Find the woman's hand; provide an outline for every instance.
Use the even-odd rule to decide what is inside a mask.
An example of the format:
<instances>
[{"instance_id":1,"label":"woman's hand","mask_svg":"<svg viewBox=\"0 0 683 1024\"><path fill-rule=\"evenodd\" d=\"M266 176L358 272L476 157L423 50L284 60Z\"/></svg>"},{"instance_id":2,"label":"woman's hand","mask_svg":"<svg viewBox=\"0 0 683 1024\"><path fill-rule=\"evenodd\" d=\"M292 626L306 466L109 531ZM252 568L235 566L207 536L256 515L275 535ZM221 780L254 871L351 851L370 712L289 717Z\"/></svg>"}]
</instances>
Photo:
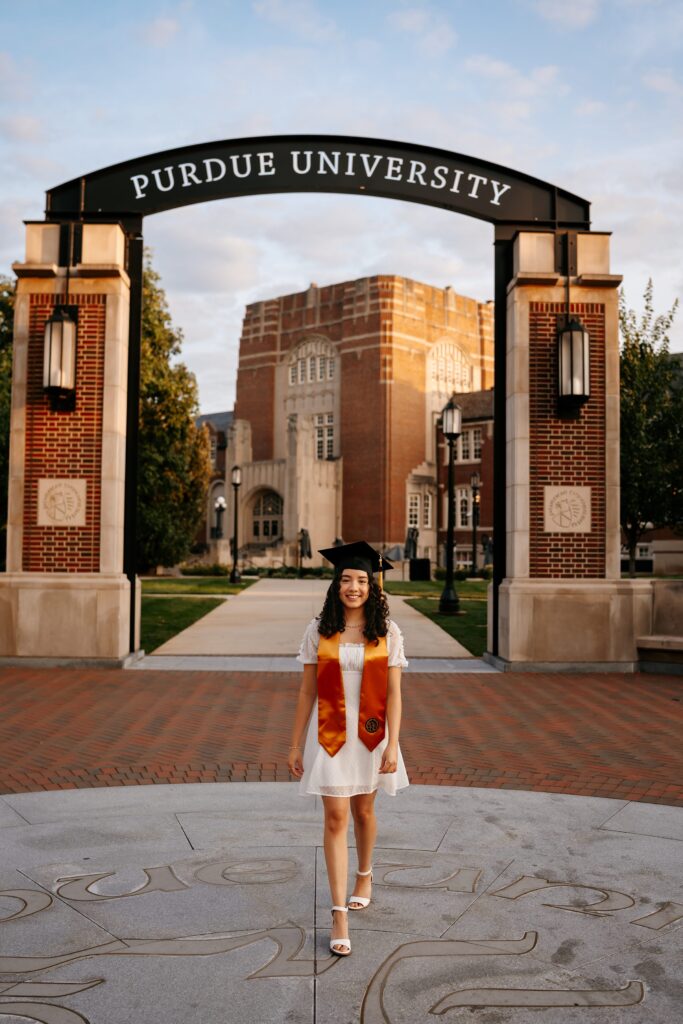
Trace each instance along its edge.
<instances>
[{"instance_id":1,"label":"woman's hand","mask_svg":"<svg viewBox=\"0 0 683 1024\"><path fill-rule=\"evenodd\" d=\"M383 752L381 764L379 771L380 774L389 774L397 772L398 749L396 745L389 743Z\"/></svg>"},{"instance_id":2,"label":"woman's hand","mask_svg":"<svg viewBox=\"0 0 683 1024\"><path fill-rule=\"evenodd\" d=\"M304 770L303 767L302 752L300 747L294 747L289 749L288 764L288 768L291 774L295 776L295 778L301 778Z\"/></svg>"}]
</instances>

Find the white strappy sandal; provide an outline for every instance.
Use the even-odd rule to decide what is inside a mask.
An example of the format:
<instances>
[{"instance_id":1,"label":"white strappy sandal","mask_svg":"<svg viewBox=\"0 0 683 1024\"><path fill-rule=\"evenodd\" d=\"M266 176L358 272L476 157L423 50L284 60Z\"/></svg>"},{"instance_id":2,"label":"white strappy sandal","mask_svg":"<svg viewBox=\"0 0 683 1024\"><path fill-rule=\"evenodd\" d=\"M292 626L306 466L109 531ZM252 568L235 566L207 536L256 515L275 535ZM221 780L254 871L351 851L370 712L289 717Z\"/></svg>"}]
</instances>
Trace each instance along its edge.
<instances>
[{"instance_id":1,"label":"white strappy sandal","mask_svg":"<svg viewBox=\"0 0 683 1024\"><path fill-rule=\"evenodd\" d=\"M330 938L330 949L333 954L340 956L348 956L351 952L351 943L349 938ZM335 905L331 909L333 915L336 910L347 914L347 907ZM334 947L342 947L341 949Z\"/></svg>"},{"instance_id":2,"label":"white strappy sandal","mask_svg":"<svg viewBox=\"0 0 683 1024\"><path fill-rule=\"evenodd\" d=\"M353 895L348 898L348 909L354 911L361 910L367 908L371 901L371 898ZM370 876L371 881L372 883L372 867L367 871L363 872L359 871L356 872L357 876L364 877ZM352 903L356 903L360 906L353 906Z\"/></svg>"}]
</instances>

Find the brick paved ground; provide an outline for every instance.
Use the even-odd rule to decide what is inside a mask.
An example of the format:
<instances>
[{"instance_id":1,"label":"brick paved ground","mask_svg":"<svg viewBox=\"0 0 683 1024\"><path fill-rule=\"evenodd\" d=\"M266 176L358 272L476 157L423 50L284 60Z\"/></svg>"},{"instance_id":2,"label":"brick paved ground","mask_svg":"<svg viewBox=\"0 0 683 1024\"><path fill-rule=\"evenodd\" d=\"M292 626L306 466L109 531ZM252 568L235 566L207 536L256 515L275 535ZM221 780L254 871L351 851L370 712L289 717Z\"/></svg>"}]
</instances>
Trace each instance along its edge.
<instances>
[{"instance_id":1,"label":"brick paved ground","mask_svg":"<svg viewBox=\"0 0 683 1024\"><path fill-rule=\"evenodd\" d=\"M286 755L299 676L287 673L259 673L7 669L0 671L0 793L104 786L203 781L287 780ZM683 806L683 680L672 677L613 675L451 675L415 673L404 677L404 721L401 744L412 783L526 789L637 800Z\"/></svg>"}]
</instances>

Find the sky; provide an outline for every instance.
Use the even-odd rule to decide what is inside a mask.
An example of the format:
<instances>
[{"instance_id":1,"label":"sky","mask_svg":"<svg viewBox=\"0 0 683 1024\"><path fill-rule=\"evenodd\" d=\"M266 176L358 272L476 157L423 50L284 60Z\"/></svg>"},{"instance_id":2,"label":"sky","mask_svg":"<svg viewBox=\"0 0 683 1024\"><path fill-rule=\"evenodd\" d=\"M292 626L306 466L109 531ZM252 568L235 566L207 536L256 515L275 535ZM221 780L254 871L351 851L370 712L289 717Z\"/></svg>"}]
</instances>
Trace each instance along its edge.
<instances>
[{"instance_id":1,"label":"sky","mask_svg":"<svg viewBox=\"0 0 683 1024\"><path fill-rule=\"evenodd\" d=\"M74 177L131 158L194 143L251 136L298 133L358 135L428 145L495 162L549 182L591 201L593 229L612 232L612 272L623 275L627 305L640 309L647 280L653 278L655 308L662 313L683 293L683 0L245 0L118 0L104 5L87 0L0 0L0 274L10 274L12 261L24 259L24 219L42 219L46 190ZM213 412L233 407L241 317L248 302L377 273L404 275L486 301L493 296L493 232L490 224L433 208L371 197L306 194L240 198L200 204L146 218L145 239L165 289L174 323L185 332L181 358L198 377L201 411ZM683 311L679 311L671 336L672 350L683 351Z\"/></svg>"}]
</instances>

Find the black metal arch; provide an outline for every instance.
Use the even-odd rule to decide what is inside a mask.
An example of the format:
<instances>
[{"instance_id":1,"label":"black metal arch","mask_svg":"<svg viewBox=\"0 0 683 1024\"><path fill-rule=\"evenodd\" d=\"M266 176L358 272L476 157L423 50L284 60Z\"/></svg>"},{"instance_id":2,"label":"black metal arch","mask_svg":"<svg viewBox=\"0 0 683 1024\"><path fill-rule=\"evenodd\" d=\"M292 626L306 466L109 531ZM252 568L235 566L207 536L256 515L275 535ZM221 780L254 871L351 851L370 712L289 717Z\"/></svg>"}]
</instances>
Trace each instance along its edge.
<instances>
[{"instance_id":1,"label":"black metal arch","mask_svg":"<svg viewBox=\"0 0 683 1024\"><path fill-rule=\"evenodd\" d=\"M449 151L393 141L332 135L288 135L218 141L183 147L133 159L79 177L47 191L46 215L49 220L76 219L120 219L124 221L195 203L240 196L288 192L327 192L376 196L431 205L502 225L589 229L589 203L571 193L510 168Z\"/></svg>"},{"instance_id":2,"label":"black metal arch","mask_svg":"<svg viewBox=\"0 0 683 1024\"><path fill-rule=\"evenodd\" d=\"M506 292L513 275L512 244L518 230L543 230L567 236L590 229L590 203L562 189L515 170L486 161L432 147L360 137L305 134L225 140L183 147L133 159L86 174L49 190L46 195L46 220L62 223L71 238L74 229L66 226L86 222L119 222L127 233L127 267L132 285L129 341L124 570L131 581L131 652L135 647L135 566L137 489L136 472L139 392L143 249L142 222L145 216L196 203L245 196L291 192L365 195L429 205L484 220L494 224L495 267L494 530L494 654L498 654L498 588L506 573ZM74 263L80 262L78 243L61 247ZM562 251L570 252L570 245L556 247L558 270L570 271L560 263Z\"/></svg>"}]
</instances>

